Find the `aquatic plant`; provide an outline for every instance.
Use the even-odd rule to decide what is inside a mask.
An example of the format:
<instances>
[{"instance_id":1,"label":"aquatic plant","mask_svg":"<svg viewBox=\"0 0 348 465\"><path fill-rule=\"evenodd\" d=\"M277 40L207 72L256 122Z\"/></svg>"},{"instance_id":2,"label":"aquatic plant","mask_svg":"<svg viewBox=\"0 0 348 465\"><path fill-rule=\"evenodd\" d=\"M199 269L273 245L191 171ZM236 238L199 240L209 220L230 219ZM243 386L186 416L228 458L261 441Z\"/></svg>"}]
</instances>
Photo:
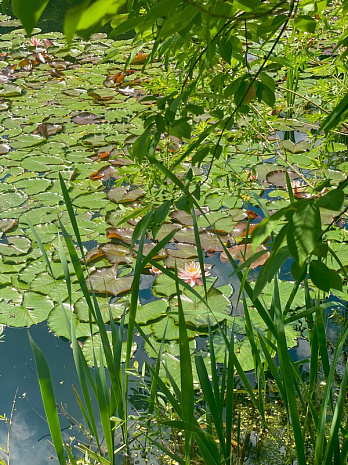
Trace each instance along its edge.
<instances>
[{"instance_id":1,"label":"aquatic plant","mask_svg":"<svg viewBox=\"0 0 348 465\"><path fill-rule=\"evenodd\" d=\"M202 285L203 283L201 279L202 277L202 273L199 262L192 262L188 264L186 262L185 264L185 268L183 269L179 268L178 271L178 277L188 284L193 287L194 285L199 284L197 285ZM208 271L204 271L205 276L210 276L210 273Z\"/></svg>"},{"instance_id":2,"label":"aquatic plant","mask_svg":"<svg viewBox=\"0 0 348 465\"><path fill-rule=\"evenodd\" d=\"M29 285L31 291L12 290L11 299L19 303L1 302L3 323L25 326L47 319L56 334L71 339L82 393L76 397L97 446L89 451L94 460L114 463L116 454L130 446L128 403L132 356L134 329L138 331L156 362L147 365L152 377L148 396L149 422L157 412L158 438L148 437L178 463L190 463L194 444L207 463L233 463L240 459L240 433L233 437L234 389L241 383L266 426L264 402L270 376L277 387L293 431L298 462L332 463L332 457L344 464L347 454L347 438L341 423L347 376L346 368L335 388L335 373L348 332L344 327L331 352L325 324L325 299L330 292L345 299L347 257L341 252L347 237L341 222L345 215L346 184L342 154L346 146L335 137L345 137L346 100L336 88L345 85L345 72L330 70L326 85L307 78L305 72L318 73L323 69L320 42L309 60L308 34L325 35L326 2L253 2L252 8L244 2L197 2L164 0L160 2L130 2L129 12L114 16L126 2L84 2L79 6L80 21L69 21L76 10L67 15L66 34L70 44L75 31L86 37L105 20L113 19L114 35L136 28L135 44L112 50L99 43L102 59L97 71L108 73L101 88L89 89L98 77L90 77L86 87L72 76L74 59L56 61L48 56L29 55L17 64L23 73L32 73L27 95L38 85L35 66L47 66L61 103L61 78L73 83L65 94L69 104L48 121L36 121L25 135L5 119L4 125L12 127L11 138L3 143L4 163L11 165L17 157L21 164L14 191L5 191L14 179L4 181L2 231L9 231L8 242L0 245L7 269L4 285L20 270L19 280ZM234 308L242 307L243 315L231 314L231 286L214 287L214 277L202 272L206 257L217 254L231 266L240 284L234 295ZM300 368L305 361L293 362L288 350L300 333L293 328L294 322L308 330L311 353L308 382ZM61 464L65 460L55 412L52 387L49 383L43 391L52 433ZM138 301L141 278L152 266L161 272L152 285L157 301L143 305ZM21 98L25 89L8 81L19 76L10 68L2 73L4 105ZM185 442L182 454L167 447L160 434L163 426L183 430ZM90 212L96 204L111 226L107 231L107 241L85 254L84 239L99 238L105 223ZM23 2L17 1L17 13L30 33L47 2L36 2L33 16L28 17ZM95 396L107 448L107 459L103 455L90 395ZM347 1L329 7L330 20L338 24L347 7ZM33 342L40 380L50 379L42 355ZM22 238L15 217L25 211L23 236L31 222L44 223ZM192 343L196 335L207 335L208 353L197 353ZM343 31L337 42L342 48L336 60L343 71L347 43ZM287 259L292 259L291 282L284 283L278 278ZM84 181L74 180L78 173L63 170L56 185L62 159L67 169L80 159L79 169ZM58 213L65 246L48 224ZM59 146L68 134L75 149L58 157ZM147 67L146 83L139 85L140 75L133 68L151 63L155 68ZM281 42L298 43L298 56L290 56ZM122 56L122 70L106 68L105 62ZM38 242L45 261L37 261L32 238ZM130 291L130 298L110 303L106 295L121 296ZM244 372L253 369L255 373L257 393ZM171 408L169 418L163 418L163 395ZM123 441L118 450L115 443L115 428L121 430ZM71 98L79 97L77 114L70 113ZM253 284L248 271L263 264ZM98 165L86 165L86 147ZM34 193L40 207L27 211ZM199 395L204 396L204 413L196 407ZM321 378L326 382L325 390L317 394L316 389ZM33 183L29 173L47 173ZM170 72L157 76L161 61ZM87 97L95 111L80 107ZM61 204L53 213L49 207L59 197ZM41 156L29 156L33 147L42 150ZM47 297L41 289L55 283ZM297 142L294 135L306 134L307 139ZM69 234L73 233L79 248L79 255ZM124 132L126 124L133 134L129 139ZM126 325L128 338L121 356ZM301 191L297 190L294 179L301 179ZM86 338L81 350L76 338ZM325 430L326 419L331 421L330 432ZM308 437L313 451L305 448ZM133 98L131 109L123 106ZM92 377L87 364L95 366ZM288 78L283 90L282 75ZM70 448L65 450L73 464ZM333 63L329 57L325 70Z\"/></svg>"}]
</instances>

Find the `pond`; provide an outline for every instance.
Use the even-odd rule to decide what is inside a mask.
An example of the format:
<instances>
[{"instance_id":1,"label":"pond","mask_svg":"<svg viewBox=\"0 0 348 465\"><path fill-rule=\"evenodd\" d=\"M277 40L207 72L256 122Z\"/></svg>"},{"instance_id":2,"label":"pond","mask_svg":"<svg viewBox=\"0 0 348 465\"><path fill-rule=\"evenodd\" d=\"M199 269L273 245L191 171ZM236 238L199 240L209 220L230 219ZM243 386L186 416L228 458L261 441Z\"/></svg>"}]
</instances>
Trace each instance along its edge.
<instances>
[{"instance_id":1,"label":"pond","mask_svg":"<svg viewBox=\"0 0 348 465\"><path fill-rule=\"evenodd\" d=\"M86 261L92 285L97 294L105 326L110 329L110 310L114 320L118 322L129 305L138 244L132 247L132 235L139 219L154 208L166 224L157 232L155 223L144 241L144 255L150 253L165 236L172 233L171 241L159 250L154 258L164 271L147 266L142 275L137 320L157 350L166 332L163 358L176 380L180 378L178 355L179 346L178 305L175 283L168 275L177 266L180 273L192 273L189 269L199 258L194 224L174 186L176 179L165 180L149 163L140 164L135 149L137 137L144 132L144 121L156 107L164 89L174 85L175 75L166 72L158 60L141 73L148 49L132 46L130 39L115 42L104 33L95 34L87 41L76 39L68 50L61 32L50 32L51 24L41 32L37 29L30 41L19 27L0 36L0 134L1 138L0 187L0 324L6 326L0 352L3 363L0 371L2 392L0 410L10 416L12 402L18 387L11 438L11 464L17 465L25 454L27 465L46 463L53 450L46 442L47 426L40 417L43 413L26 327L45 353L52 373L57 403L68 407L61 427L69 426L69 415L82 421L71 386L78 385L67 328L59 299L67 315L73 315L75 331L89 364L93 366L93 349L100 347L97 325L89 323L88 307L69 259L72 291L67 289L60 257L58 232L65 228L68 236L76 237L60 180L61 176L68 191L86 254ZM347 161L342 154L346 148L343 143L332 144L330 156L320 162L326 141L311 138L318 126L310 111L301 120L281 114L272 123L263 141L253 135L255 121L244 120L231 129L222 155L211 167L201 163L202 152L185 163L177 162L192 135L184 124L173 129L170 137L163 139L157 150L163 164L181 183L193 176L201 185L201 211L196 210L196 220L206 268L207 296L216 313L212 336L216 350L216 361L223 364L226 346L215 323L226 325L227 332L231 330L231 309L236 333L236 356L243 370L250 373L255 365L246 332L243 306L237 301L240 286L224 249L241 265L253 253L247 237L268 211L277 211L290 203L286 172L298 198L312 197L312 183L322 181L335 188L344 179ZM192 352L209 359L207 343L211 317L202 303L204 293L200 268L194 283L195 296L187 287L183 292L183 306ZM343 266L348 266L348 258L344 245L348 236L345 219L333 225L336 212L321 211L323 228L332 225L326 235ZM288 323L285 327L287 345L295 360L305 360L309 357L307 320L301 319L300 324ZM345 289L335 292L333 310L328 303L327 322L335 342L343 324L347 294ZM281 306L285 305L293 291L290 260L281 270L279 283ZM257 248L258 259L252 263L248 279L255 282L269 255L267 243ZM139 371L154 351L137 337L132 348ZM267 328L249 298L246 303L253 328L265 335ZM192 119L201 130L216 120L213 107L210 115L193 114ZM305 290L301 287L292 301L290 312L305 307ZM272 285L267 283L260 298L267 308L271 307ZM52 266L52 274L37 244L37 233ZM305 75L299 85L314 92L315 84ZM6 444L6 425L2 423L0 445ZM330 265L337 270L341 266L332 259ZM211 144L217 142L218 134L212 133ZM207 107L214 106L202 95ZM311 286L310 297L316 296Z\"/></svg>"}]
</instances>

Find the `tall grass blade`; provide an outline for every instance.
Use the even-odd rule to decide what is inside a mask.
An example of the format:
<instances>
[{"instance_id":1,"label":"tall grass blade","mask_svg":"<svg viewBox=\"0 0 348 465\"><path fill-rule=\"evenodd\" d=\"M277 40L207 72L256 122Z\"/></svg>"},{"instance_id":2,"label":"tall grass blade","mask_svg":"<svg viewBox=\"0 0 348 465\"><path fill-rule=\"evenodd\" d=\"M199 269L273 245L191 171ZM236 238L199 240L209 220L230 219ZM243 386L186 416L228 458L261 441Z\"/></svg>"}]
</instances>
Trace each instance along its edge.
<instances>
[{"instance_id":1,"label":"tall grass blade","mask_svg":"<svg viewBox=\"0 0 348 465\"><path fill-rule=\"evenodd\" d=\"M57 454L60 465L66 465L63 442L58 416L50 370L46 359L41 350L37 345L29 333L28 333L30 344L33 352L37 370L41 394L49 428L54 446Z\"/></svg>"},{"instance_id":2,"label":"tall grass blade","mask_svg":"<svg viewBox=\"0 0 348 465\"><path fill-rule=\"evenodd\" d=\"M97 394L98 407L105 440L110 461L112 465L114 463L113 450L114 449L112 427L112 423L110 420L112 414L110 411L110 400L108 394L108 390L106 381L105 370L103 362L103 351L100 346L99 361L99 366L95 356L94 362Z\"/></svg>"},{"instance_id":3,"label":"tall grass blade","mask_svg":"<svg viewBox=\"0 0 348 465\"><path fill-rule=\"evenodd\" d=\"M180 289L177 279L176 281L176 289L178 301L179 329L179 339L180 361L181 388L182 416L183 421L193 425L194 419L194 391L192 369L192 365L189 345L184 314L180 294ZM185 429L185 454L186 464L190 465L191 433ZM177 276L177 269L175 266L175 273Z\"/></svg>"},{"instance_id":4,"label":"tall grass blade","mask_svg":"<svg viewBox=\"0 0 348 465\"><path fill-rule=\"evenodd\" d=\"M335 411L335 421L332 422L330 433L330 447L326 452L325 448L325 444L328 449L329 444L326 445L326 438L325 433L328 405L332 398L332 390L337 363L344 345L346 341L348 333L348 324L345 330L338 342L337 345L331 367L326 380L326 386L322 400L317 431L317 440L315 445L314 458L314 462L317 463L329 464L329 461L323 461L323 454L325 453L326 460L332 458L334 445L337 439L335 432L338 427L337 421L342 412ZM341 386L344 386L343 381L347 384L347 365L346 367ZM336 405L337 410L337 404L343 405L342 393L340 390L339 398Z\"/></svg>"},{"instance_id":5,"label":"tall grass blade","mask_svg":"<svg viewBox=\"0 0 348 465\"><path fill-rule=\"evenodd\" d=\"M59 178L62 192L64 201L67 209L70 221L74 231L74 233L78 243L80 251L84 260L85 260L83 244L81 238L74 211L73 207L68 191L61 173L59 173Z\"/></svg>"},{"instance_id":6,"label":"tall grass blade","mask_svg":"<svg viewBox=\"0 0 348 465\"><path fill-rule=\"evenodd\" d=\"M274 280L273 304L277 333L277 340L279 363L282 376L285 386L286 396L291 416L292 424L296 446L297 453L297 457L299 465L306 465L304 446L300 422L299 413L297 407L296 394L295 394L293 373L285 335L282 310L281 308L278 284L278 280L276 276Z\"/></svg>"}]
</instances>

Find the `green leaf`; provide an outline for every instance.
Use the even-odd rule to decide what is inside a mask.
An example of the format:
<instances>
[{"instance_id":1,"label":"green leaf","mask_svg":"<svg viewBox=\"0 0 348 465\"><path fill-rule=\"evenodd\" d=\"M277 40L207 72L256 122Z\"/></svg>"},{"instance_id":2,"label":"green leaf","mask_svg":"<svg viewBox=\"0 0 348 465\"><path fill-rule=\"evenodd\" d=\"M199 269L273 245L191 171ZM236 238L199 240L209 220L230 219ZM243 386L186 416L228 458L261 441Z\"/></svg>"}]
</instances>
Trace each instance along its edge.
<instances>
[{"instance_id":1,"label":"green leaf","mask_svg":"<svg viewBox=\"0 0 348 465\"><path fill-rule=\"evenodd\" d=\"M298 15L294 20L294 26L301 31L306 32L314 32L316 28L316 20L310 16L306 15Z\"/></svg>"},{"instance_id":2,"label":"green leaf","mask_svg":"<svg viewBox=\"0 0 348 465\"><path fill-rule=\"evenodd\" d=\"M342 280L336 271L330 269L322 262L318 260L314 260L310 262L309 271L310 277L314 285L325 292L329 292L331 288L342 290Z\"/></svg>"},{"instance_id":3,"label":"green leaf","mask_svg":"<svg viewBox=\"0 0 348 465\"><path fill-rule=\"evenodd\" d=\"M220 42L219 45L219 51L221 56L226 62L230 64L231 63L232 49L232 42L227 39L223 37Z\"/></svg>"},{"instance_id":4,"label":"green leaf","mask_svg":"<svg viewBox=\"0 0 348 465\"><path fill-rule=\"evenodd\" d=\"M167 19L164 23L159 33L158 38L164 39L172 35L181 31L192 22L195 17L199 14L199 9L192 5L188 5L180 11Z\"/></svg>"},{"instance_id":5,"label":"green leaf","mask_svg":"<svg viewBox=\"0 0 348 465\"><path fill-rule=\"evenodd\" d=\"M311 200L301 200L291 205L296 207L295 211L290 218L287 234L288 247L292 255L301 266L315 248L320 237L321 233L321 222L319 208L314 200L310 199Z\"/></svg>"},{"instance_id":6,"label":"green leaf","mask_svg":"<svg viewBox=\"0 0 348 465\"><path fill-rule=\"evenodd\" d=\"M28 35L30 35L37 23L50 0L12 0L12 10L15 15L20 19Z\"/></svg>"},{"instance_id":7,"label":"green leaf","mask_svg":"<svg viewBox=\"0 0 348 465\"><path fill-rule=\"evenodd\" d=\"M127 2L127 0L97 0L84 10L79 19L77 26L78 31L91 28L96 25L104 19L109 15L116 15L119 11Z\"/></svg>"},{"instance_id":8,"label":"green leaf","mask_svg":"<svg viewBox=\"0 0 348 465\"><path fill-rule=\"evenodd\" d=\"M91 0L85 0L81 3L70 9L68 11L65 18L64 27L64 33L68 44L70 44L75 34L77 26L79 22L80 18L85 10L91 2Z\"/></svg>"},{"instance_id":9,"label":"green leaf","mask_svg":"<svg viewBox=\"0 0 348 465\"><path fill-rule=\"evenodd\" d=\"M60 465L66 465L62 438L56 405L52 381L49 367L47 361L39 347L35 343L30 334L29 335L29 340L34 356L37 369L41 394L49 427L53 443Z\"/></svg>"},{"instance_id":10,"label":"green leaf","mask_svg":"<svg viewBox=\"0 0 348 465\"><path fill-rule=\"evenodd\" d=\"M191 131L192 129L190 124L183 118L181 119L176 121L172 124L170 125L169 132L172 135L177 137L182 140L183 138L190 139L191 135Z\"/></svg>"},{"instance_id":11,"label":"green leaf","mask_svg":"<svg viewBox=\"0 0 348 465\"><path fill-rule=\"evenodd\" d=\"M331 112L327 117L322 123L319 130L323 130L326 135L328 132L336 127L346 120L348 116L348 92L335 108Z\"/></svg>"}]
</instances>

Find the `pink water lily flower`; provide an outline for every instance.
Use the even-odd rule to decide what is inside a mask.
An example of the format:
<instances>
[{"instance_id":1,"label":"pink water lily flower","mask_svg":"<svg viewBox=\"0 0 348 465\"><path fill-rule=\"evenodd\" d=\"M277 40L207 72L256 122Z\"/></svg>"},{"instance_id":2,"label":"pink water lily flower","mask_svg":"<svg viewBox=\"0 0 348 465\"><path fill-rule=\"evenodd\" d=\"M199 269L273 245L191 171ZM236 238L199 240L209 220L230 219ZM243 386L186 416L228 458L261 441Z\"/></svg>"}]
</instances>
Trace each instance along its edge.
<instances>
[{"instance_id":1,"label":"pink water lily flower","mask_svg":"<svg viewBox=\"0 0 348 465\"><path fill-rule=\"evenodd\" d=\"M192 261L191 263L187 264L185 264L185 269L183 269L179 268L178 273L178 277L193 287L196 284L201 285L203 284L201 279L202 275L200 265L199 263ZM205 271L205 276L210 276L211 273Z\"/></svg>"},{"instance_id":2,"label":"pink water lily flower","mask_svg":"<svg viewBox=\"0 0 348 465\"><path fill-rule=\"evenodd\" d=\"M149 270L150 273L157 276L158 275L162 274L162 271L157 268L154 266L152 266Z\"/></svg>"},{"instance_id":3,"label":"pink water lily flower","mask_svg":"<svg viewBox=\"0 0 348 465\"><path fill-rule=\"evenodd\" d=\"M30 39L31 45L37 47L41 45L41 41L35 37L34 37Z\"/></svg>"}]
</instances>

